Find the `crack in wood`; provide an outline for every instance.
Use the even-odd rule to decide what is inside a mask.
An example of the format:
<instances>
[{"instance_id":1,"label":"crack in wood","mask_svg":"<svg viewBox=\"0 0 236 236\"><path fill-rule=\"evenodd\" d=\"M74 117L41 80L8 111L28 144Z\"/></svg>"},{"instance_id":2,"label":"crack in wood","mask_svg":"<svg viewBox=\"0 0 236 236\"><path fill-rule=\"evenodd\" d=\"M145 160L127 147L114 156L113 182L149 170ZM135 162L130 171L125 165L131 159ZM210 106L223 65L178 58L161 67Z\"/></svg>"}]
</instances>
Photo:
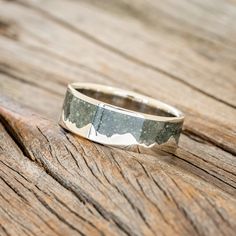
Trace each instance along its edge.
<instances>
[{"instance_id":1,"label":"crack in wood","mask_svg":"<svg viewBox=\"0 0 236 236\"><path fill-rule=\"evenodd\" d=\"M217 141L213 140L205 135L199 132L194 132L191 130L187 128L186 127L183 131L184 134L190 138L198 142L207 142L233 155L236 156L236 149L232 148L229 147L223 144L219 141L220 142L215 142Z\"/></svg>"},{"instance_id":2,"label":"crack in wood","mask_svg":"<svg viewBox=\"0 0 236 236\"><path fill-rule=\"evenodd\" d=\"M76 198L77 196L82 202L91 204L103 218L109 221L110 220L112 220L116 225L119 228L125 233L128 235L134 236L137 235L133 232L132 231L129 226L125 224L116 216L112 213L103 208L100 204L93 199L82 189L78 186L74 190L73 186L70 186L70 183L66 183L64 182L48 168L46 164L42 162L43 166L48 174L59 183L68 190L75 194ZM14 134L14 139L18 139L17 134ZM36 163L38 163L38 159L36 157ZM22 145L21 142L17 142L20 144L18 145ZM8 126L10 124L4 123ZM22 146L19 147L21 147L21 150L23 150ZM30 154L30 157L32 160L31 156Z\"/></svg>"}]
</instances>

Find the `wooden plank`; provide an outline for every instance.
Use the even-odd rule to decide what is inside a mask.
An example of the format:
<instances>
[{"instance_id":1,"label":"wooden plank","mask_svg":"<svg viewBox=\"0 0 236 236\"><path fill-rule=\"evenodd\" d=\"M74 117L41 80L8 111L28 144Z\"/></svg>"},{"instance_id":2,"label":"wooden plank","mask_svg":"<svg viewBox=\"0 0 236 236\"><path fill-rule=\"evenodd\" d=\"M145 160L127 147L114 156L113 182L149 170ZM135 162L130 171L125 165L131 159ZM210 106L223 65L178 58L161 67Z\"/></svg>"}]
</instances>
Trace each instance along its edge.
<instances>
[{"instance_id":1,"label":"wooden plank","mask_svg":"<svg viewBox=\"0 0 236 236\"><path fill-rule=\"evenodd\" d=\"M37 11L24 7L8 3L1 15L12 16L10 20L17 23L21 29L18 33L18 40L16 43L2 40L2 63L9 65L3 69L10 73L16 69L18 74L22 71L23 74L32 73L31 68L39 72L33 75L29 74L32 81L32 76L44 78L45 83L43 85L59 91L58 82L66 84L65 81L73 80L76 81L94 81L107 83L133 89L152 96L182 109L188 115L185 124L185 128L214 143L225 150L235 154L236 141L234 137L234 131L236 127L235 119L236 111L235 109L208 96L198 91L167 76L132 62L100 46L89 41L60 22L54 20ZM83 72L82 76L75 77L74 72L77 71L76 64ZM57 67L52 66L52 61L51 57L56 58L56 62L59 62ZM27 55L34 58L34 62L27 59ZM44 28L34 27L35 24L42 26ZM52 68L56 75L49 73ZM23 42L23 46L19 45L18 41ZM68 65L73 67L68 71ZM56 87L52 82L57 81ZM38 69L42 64L43 62L43 68ZM84 74L93 74L88 77ZM235 93L229 92L233 97ZM12 53L14 57L15 62L13 62ZM42 82L37 81L42 86ZM24 63L23 69L21 64ZM59 65L64 67L58 68ZM93 77L96 76L97 80Z\"/></svg>"},{"instance_id":2,"label":"wooden plank","mask_svg":"<svg viewBox=\"0 0 236 236\"><path fill-rule=\"evenodd\" d=\"M180 159L171 159L172 164L192 172L224 190L234 195L236 194L236 180L234 174L236 173L235 164L235 159L233 155L220 149L209 143L191 134L187 136L183 135L182 136L179 144L180 148L175 155ZM39 112L46 115L57 122L61 107L61 103L57 100L61 100L62 96L54 97L53 94L49 94L40 88L26 84L22 84L17 80L7 78L5 81L4 86L11 86L11 92L8 88L5 91L8 96L10 95L20 101L21 104L25 104L33 110ZM37 94L42 95L39 97L34 95ZM1 80L5 78L0 76ZM28 96L31 98L29 102ZM20 88L20 94L18 93ZM27 94L27 96L23 95Z\"/></svg>"},{"instance_id":3,"label":"wooden plank","mask_svg":"<svg viewBox=\"0 0 236 236\"><path fill-rule=\"evenodd\" d=\"M5 127L19 146L9 150L9 143L5 143L5 137L10 138L6 132L1 132L2 136L1 154L1 162L6 170L1 176L3 181L1 187L6 188L7 183L11 186L7 192L2 192L3 196L14 200L11 191L21 194L23 192L22 200L35 202L34 209L38 214L43 214L39 211L50 211L49 221L54 225L53 215L64 223L60 226L76 231L74 235L79 230L86 235L86 230L97 230L86 221L92 217L98 220L102 218L113 229L129 235L154 235L158 232L164 235L178 234L185 235L212 235L225 233L229 235L233 233L236 227L234 219L236 212L236 203L234 198L192 174L168 163L171 156L165 156L158 158L153 156L136 154L101 146L65 132L55 124L9 102L5 99L1 104L1 119ZM73 203L73 208L68 209L68 218L61 216L62 206L56 206L62 204L57 198L68 201L62 207L66 207ZM20 229L25 226L30 226L31 233L35 233L32 222L28 225L28 220L23 217L18 225ZM83 218L81 223L87 226L80 227L75 213L82 211ZM15 157L15 151L19 157L19 147L25 155L18 165L20 158ZM15 174L23 184L12 182ZM34 181L29 186L25 178ZM70 199L76 198L75 202L67 199L67 193ZM72 223L72 217L76 217L76 223ZM16 213L12 212L13 218L17 217ZM25 160L27 156L33 163ZM35 167L35 162L42 168ZM44 169L48 174L41 174ZM9 151L13 153L9 159ZM95 223L97 228L102 225ZM41 176L46 181L40 181ZM104 232L102 228L103 233L109 235L109 232ZM32 190L27 191L27 186ZM19 177L19 173L25 177ZM63 187L67 190L59 190ZM72 213L72 209L78 210ZM51 191L46 191L48 187Z\"/></svg>"},{"instance_id":4,"label":"wooden plank","mask_svg":"<svg viewBox=\"0 0 236 236\"><path fill-rule=\"evenodd\" d=\"M164 96L166 98L171 99L171 103L177 102L178 106L182 106L184 98L189 106L186 126L187 134L191 131L189 138L198 136L197 143L188 138L189 145L184 144L183 147L186 150L179 157L186 160L223 181L229 184L229 187L223 184L223 188L232 193L236 190L230 186L234 186L235 179L230 172L234 172L231 165L231 160L228 165L224 164L227 159L233 160L233 156L224 152L217 148L213 156L212 162L205 166L205 162L211 159L207 152L211 146L205 139L204 132L209 136L209 131L213 133L210 140L213 140L217 142L227 150L234 150L234 131L225 125L226 121L220 113L226 113L227 107L229 115L227 119L228 124L231 118L234 125L234 118L232 115L236 111L211 99L203 98L203 101L199 100L200 96L198 92L196 95L199 109L192 110L192 104L196 97L190 98L194 91L189 91L188 95L190 99L186 99L185 94L183 100L179 101L172 97L170 92L175 92L177 91L159 90L158 98ZM120 84L122 87L131 85L124 80L120 81L108 81L107 77L99 75L92 70L88 70L87 67L71 65L68 61L62 59L54 56L56 49L53 54L44 51L40 53L38 48L27 47L16 42L2 39L1 43L2 59L2 71L14 76L18 75L25 80L59 95L63 96L66 83L77 80L82 81L90 80L96 82L115 84ZM49 21L44 22L42 17L37 17L35 13L30 14L18 7L14 8L9 8L9 14L11 10L22 22L25 19L30 19L31 24L29 29L33 29L33 23L38 22L44 26L44 31L46 31L47 27L57 29L61 35L65 35L72 40L82 40L75 34L68 30L61 30L61 25L54 24ZM57 120L61 104L52 107L45 106L45 109L40 111L47 115L49 110L54 114L52 118ZM199 153L198 149L193 149L194 146L199 144L202 139L205 144L205 149L201 148L201 154L197 155L199 159L195 158L188 153ZM211 120L207 121L205 115L210 119L209 115L219 116L222 126L219 130L219 123L216 123ZM151 90L151 86L147 88L143 86L142 79L141 83L137 82L139 90L143 92L148 90L152 92L155 98L155 90ZM34 42L30 35L25 34L21 24L21 33L24 33L23 36L18 32L18 40L23 37L29 37L28 41ZM88 50L93 46L83 40L81 44L84 46L88 44L87 48ZM212 179L216 182L218 186L222 186L222 182L214 178ZM31 107L36 106L38 100L36 96L34 101ZM53 42L47 41L47 45L53 48ZM41 104L47 104L48 97L44 97L44 102ZM67 53L63 58L67 55L73 55L66 47ZM213 114L209 113L208 106L212 107ZM60 44L55 48L59 51L62 46ZM135 67L136 71L143 73L141 69ZM179 84L174 84L173 89L178 88ZM197 171L199 176L203 175L202 171ZM198 116L200 112L205 114L203 117ZM124 69L128 61L122 62L119 62L124 64ZM224 141L228 141L226 147L223 145ZM169 87L169 84L163 84L163 87ZM51 35L49 30L45 36ZM167 78L163 78L163 83L166 82ZM225 132L224 139L221 138ZM66 45L71 46L72 42ZM106 60L111 60L109 56ZM21 15L17 12L22 11ZM96 47L91 48L95 51ZM40 49L43 46L40 43ZM219 135L222 140L219 141ZM102 56L106 53L103 51ZM156 76L156 73L152 77ZM204 109L203 105L206 105Z\"/></svg>"},{"instance_id":5,"label":"wooden plank","mask_svg":"<svg viewBox=\"0 0 236 236\"><path fill-rule=\"evenodd\" d=\"M40 9L44 16L53 19L67 27L72 29L82 36L104 48L105 48L133 62L155 71L165 74L176 80L235 108L236 104L236 97L235 92L236 88L235 75L235 62L236 28L234 23L236 19L236 4L232 2L223 0L213 0L202 3L195 1L182 1L180 3L173 0L160 3L151 1L116 1L79 1L81 2L73 1L57 0L47 1L44 5L39 2L33 3L27 0L20 1L26 4L28 1L28 6L36 10Z\"/></svg>"},{"instance_id":6,"label":"wooden plank","mask_svg":"<svg viewBox=\"0 0 236 236\"><path fill-rule=\"evenodd\" d=\"M178 2L171 0L162 2L148 1L107 0L69 1L62 0L34 1L29 0L7 1L0 0L0 178L0 235L99 235L234 235L236 227L235 221L236 211L236 141L235 136L236 128L235 39L236 30L234 22L236 5L233 1L220 0L199 2L194 0ZM56 125L67 83L74 81L87 81L111 85L131 89L164 101L183 110L187 116L177 152L173 155L167 154L146 155L122 151L93 143L66 132ZM10 101L6 96L13 98L15 103Z\"/></svg>"}]
</instances>

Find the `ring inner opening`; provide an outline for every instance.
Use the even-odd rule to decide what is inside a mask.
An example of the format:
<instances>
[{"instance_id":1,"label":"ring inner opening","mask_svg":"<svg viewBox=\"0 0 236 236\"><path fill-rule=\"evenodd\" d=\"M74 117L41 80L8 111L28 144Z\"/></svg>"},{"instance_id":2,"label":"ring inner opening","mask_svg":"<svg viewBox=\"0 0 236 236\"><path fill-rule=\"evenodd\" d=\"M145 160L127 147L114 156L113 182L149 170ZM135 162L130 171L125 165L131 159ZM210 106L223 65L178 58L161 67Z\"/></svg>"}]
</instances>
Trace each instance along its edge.
<instances>
[{"instance_id":1,"label":"ring inner opening","mask_svg":"<svg viewBox=\"0 0 236 236\"><path fill-rule=\"evenodd\" d=\"M170 117L176 117L176 116L168 112L153 106L141 102L134 98L130 96L125 97L117 95L102 92L89 89L75 89L79 92L83 94L92 98L118 107L123 108L134 111L143 113L157 116Z\"/></svg>"}]
</instances>

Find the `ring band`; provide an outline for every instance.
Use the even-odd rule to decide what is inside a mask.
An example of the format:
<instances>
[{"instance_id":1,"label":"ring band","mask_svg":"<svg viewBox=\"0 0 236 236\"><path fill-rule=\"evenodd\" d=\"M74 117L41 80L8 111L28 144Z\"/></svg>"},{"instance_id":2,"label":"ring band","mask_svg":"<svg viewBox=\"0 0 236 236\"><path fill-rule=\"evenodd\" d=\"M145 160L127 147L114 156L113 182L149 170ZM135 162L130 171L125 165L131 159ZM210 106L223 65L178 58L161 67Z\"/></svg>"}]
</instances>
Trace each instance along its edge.
<instances>
[{"instance_id":1,"label":"ring band","mask_svg":"<svg viewBox=\"0 0 236 236\"><path fill-rule=\"evenodd\" d=\"M166 104L152 98L134 92L102 85L87 83L74 83L68 85L60 121L60 125L64 128L83 137L98 143L134 150L137 148L142 148L146 149L156 147L160 147L172 145L177 146L183 123L184 117L180 111Z\"/></svg>"}]
</instances>

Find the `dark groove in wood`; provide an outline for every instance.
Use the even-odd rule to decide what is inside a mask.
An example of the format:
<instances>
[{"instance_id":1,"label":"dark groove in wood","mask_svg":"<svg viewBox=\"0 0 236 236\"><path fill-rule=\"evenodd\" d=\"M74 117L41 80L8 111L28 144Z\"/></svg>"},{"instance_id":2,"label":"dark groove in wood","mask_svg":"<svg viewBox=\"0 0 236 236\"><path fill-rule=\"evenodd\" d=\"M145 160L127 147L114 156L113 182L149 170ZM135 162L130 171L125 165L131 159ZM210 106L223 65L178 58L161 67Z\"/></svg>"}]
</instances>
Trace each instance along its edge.
<instances>
[{"instance_id":1,"label":"dark groove in wood","mask_svg":"<svg viewBox=\"0 0 236 236\"><path fill-rule=\"evenodd\" d=\"M214 175L205 169L202 168L189 161L184 159L181 157L177 155L175 155L177 159L178 158L182 160L182 161L187 163L193 166L198 169L199 169L204 172L220 181L221 182L227 185L231 188L236 189L236 187L220 178L215 175ZM235 194L232 196L236 196ZM198 177L202 178L201 176ZM224 190L225 192L225 189L221 189ZM231 194L233 193L228 193ZM193 153L192 155L194 155Z\"/></svg>"},{"instance_id":2,"label":"dark groove in wood","mask_svg":"<svg viewBox=\"0 0 236 236\"><path fill-rule=\"evenodd\" d=\"M191 130L187 128L186 128L181 132L187 136L192 139L194 139L195 136L197 139L197 140L201 139L208 142L209 143L219 148L224 151L229 153L235 156L236 156L236 149L234 149L228 146L221 143L222 142L218 142L215 140L213 140L209 137L208 137L202 133L198 132L198 134L196 131L196 133Z\"/></svg>"},{"instance_id":3,"label":"dark groove in wood","mask_svg":"<svg viewBox=\"0 0 236 236\"><path fill-rule=\"evenodd\" d=\"M86 235L83 233L71 224L65 219L61 216L55 211L42 199L37 194L33 192L35 196L43 206L59 219L59 220L70 228L74 231L75 231L81 235L84 236Z\"/></svg>"},{"instance_id":4,"label":"dark groove in wood","mask_svg":"<svg viewBox=\"0 0 236 236\"><path fill-rule=\"evenodd\" d=\"M23 83L28 84L35 87L40 88L46 91L61 97L63 95L59 93L52 89L47 88L43 86L41 86L38 84L30 81L18 76L16 76L9 72L8 70L4 69L3 68L1 63L0 66L0 74L6 75L12 78L13 79L14 79ZM7 67L8 67L5 63L4 67Z\"/></svg>"}]
</instances>

